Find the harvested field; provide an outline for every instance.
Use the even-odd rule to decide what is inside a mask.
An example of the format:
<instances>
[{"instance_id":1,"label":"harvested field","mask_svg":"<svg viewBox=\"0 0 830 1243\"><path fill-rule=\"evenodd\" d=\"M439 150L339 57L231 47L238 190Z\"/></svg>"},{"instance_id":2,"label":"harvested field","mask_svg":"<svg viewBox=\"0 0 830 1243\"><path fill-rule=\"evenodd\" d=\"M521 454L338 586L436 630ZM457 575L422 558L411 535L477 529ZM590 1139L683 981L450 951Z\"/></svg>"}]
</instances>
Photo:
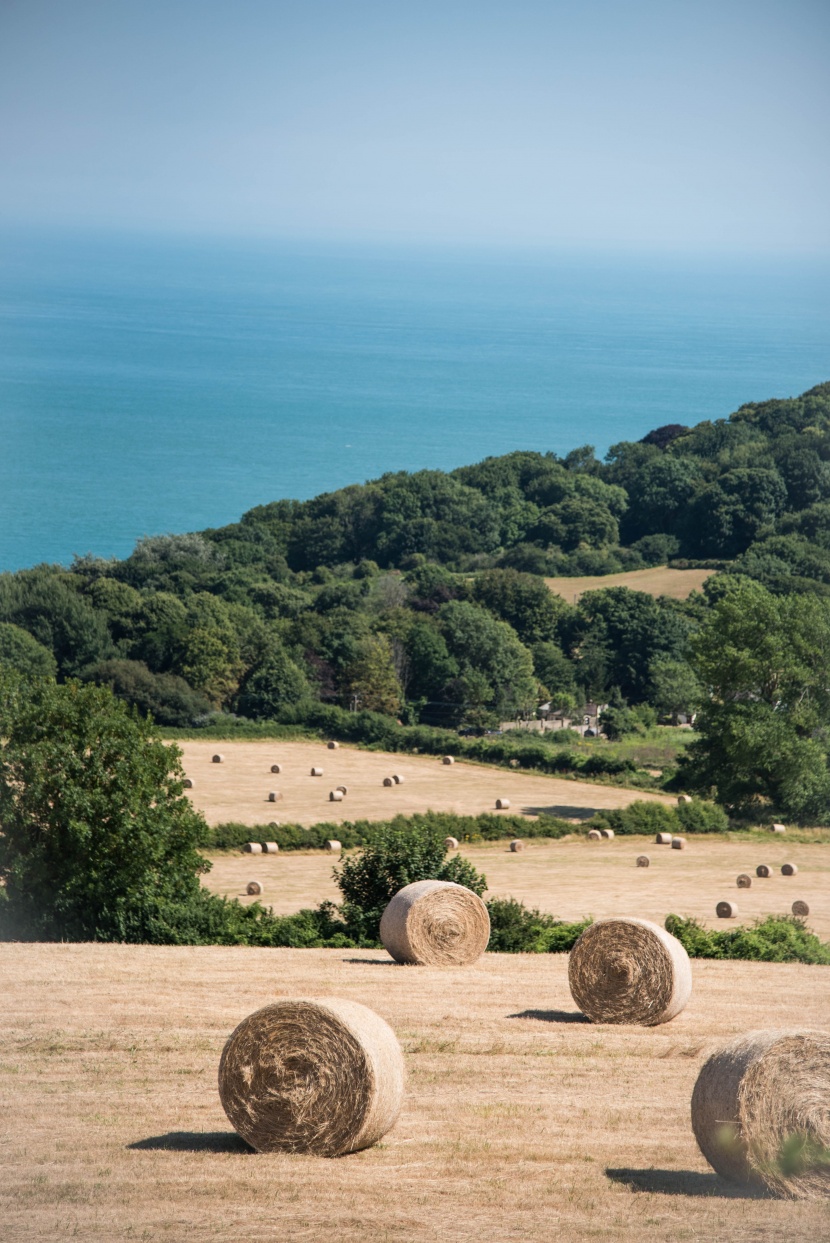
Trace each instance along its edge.
<instances>
[{"instance_id":1,"label":"harvested field","mask_svg":"<svg viewBox=\"0 0 830 1243\"><path fill-rule=\"evenodd\" d=\"M753 922L756 917L789 913L794 898L803 898L810 904L809 926L824 940L830 940L830 851L827 844L768 841L732 841L690 836L686 851L678 852L642 837L618 837L611 841L588 842L583 831L578 840L526 839L523 852L511 853L508 842L461 844L458 852L488 876L488 897L513 897L568 921L590 916L632 915L662 924L669 913L698 918L709 927L724 927L714 913L720 899L738 900L740 916L731 926ZM211 889L244 900L245 883L254 875L265 883L262 901L280 915L340 897L332 879L332 859L321 852L303 853L283 852L276 856L244 856L240 854L210 854L215 866L205 879ZM752 888L737 890L736 875L754 870L754 861L761 857L775 865L770 879L753 881ZM780 866L786 859L799 865L797 877L780 876ZM651 859L650 868L637 868L635 859L645 848Z\"/></svg>"},{"instance_id":2,"label":"harvested field","mask_svg":"<svg viewBox=\"0 0 830 1243\"><path fill-rule=\"evenodd\" d=\"M733 1243L814 1243L828 1234L828 1203L759 1199L721 1183L697 1150L690 1127L690 1097L699 1069L709 1053L728 1038L755 1027L827 1026L827 968L793 965L696 962L693 997L678 1019L658 1029L593 1026L582 1021L568 992L566 956L487 955L471 968L456 970L398 967L381 952L10 944L0 946L4 984L4 1018L0 1062L5 1130L0 1198L4 1240L43 1243L73 1238L85 1243L197 1239L359 1243L613 1241L660 1243L727 1238ZM279 997L337 995L369 1005L393 1026L404 1048L409 1081L401 1119L377 1147L339 1160L248 1152L232 1131L217 1098L217 1066L226 1037L244 1016Z\"/></svg>"},{"instance_id":3,"label":"harvested field","mask_svg":"<svg viewBox=\"0 0 830 1243\"><path fill-rule=\"evenodd\" d=\"M647 593L656 597L664 595L676 599L685 599L694 591L699 591L706 579L717 572L709 569L674 569L664 566L601 576L565 577L545 578L549 589L573 604L583 593L593 590L621 586Z\"/></svg>"},{"instance_id":4,"label":"harvested field","mask_svg":"<svg viewBox=\"0 0 830 1243\"><path fill-rule=\"evenodd\" d=\"M188 796L211 824L234 820L253 825L266 825L271 821L303 824L384 819L400 813L408 815L429 810L474 814L494 810L496 798L509 796L512 810L536 814L543 811L566 818L586 819L599 809L626 806L636 799L655 799L674 806L675 798L622 788L547 776L512 772L489 766L460 761L445 766L440 757L379 754L343 745L333 752L322 742L260 740L223 742L225 760L221 766L210 762L216 742L182 741L185 772L196 784ZM282 796L276 804L267 800L275 784L269 768L276 761L282 766L277 789ZM329 791L342 783L349 791L341 804L329 802ZM405 781L385 787L382 780L397 772ZM309 776L312 766L323 768L323 779Z\"/></svg>"}]
</instances>

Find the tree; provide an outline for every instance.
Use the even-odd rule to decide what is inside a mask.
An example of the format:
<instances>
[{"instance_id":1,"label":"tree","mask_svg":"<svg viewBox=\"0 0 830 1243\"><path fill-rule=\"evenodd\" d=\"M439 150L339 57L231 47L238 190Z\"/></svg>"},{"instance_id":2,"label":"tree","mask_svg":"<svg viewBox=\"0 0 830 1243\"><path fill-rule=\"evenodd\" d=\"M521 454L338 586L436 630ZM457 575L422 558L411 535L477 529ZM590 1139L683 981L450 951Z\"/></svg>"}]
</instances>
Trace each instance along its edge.
<instances>
[{"instance_id":1,"label":"tree","mask_svg":"<svg viewBox=\"0 0 830 1243\"><path fill-rule=\"evenodd\" d=\"M147 928L164 903L182 903L199 896L199 874L209 868L195 848L208 827L184 795L180 750L161 741L150 723L113 696L108 689L71 681L61 686L46 680L29 686L7 678L2 685L0 724L0 877L5 885L4 923L25 939L139 941L148 939Z\"/></svg>"},{"instance_id":2,"label":"tree","mask_svg":"<svg viewBox=\"0 0 830 1243\"><path fill-rule=\"evenodd\" d=\"M282 707L311 700L311 689L305 673L291 658L287 651L280 646L272 649L264 661L249 672L242 684L237 701L237 709L242 715L255 719L274 718Z\"/></svg>"},{"instance_id":3,"label":"tree","mask_svg":"<svg viewBox=\"0 0 830 1243\"><path fill-rule=\"evenodd\" d=\"M652 701L659 714L670 717L675 721L680 713L689 714L697 708L700 698L700 686L696 677L688 662L659 656L651 664L651 676L653 687Z\"/></svg>"},{"instance_id":4,"label":"tree","mask_svg":"<svg viewBox=\"0 0 830 1243\"><path fill-rule=\"evenodd\" d=\"M438 616L448 649L457 662L460 670L459 682L463 693L478 705L486 705L506 716L535 707L539 686L533 674L532 656L508 623L496 620L485 610L465 601L451 601L439 610Z\"/></svg>"},{"instance_id":5,"label":"tree","mask_svg":"<svg viewBox=\"0 0 830 1243\"><path fill-rule=\"evenodd\" d=\"M534 575L521 573L513 569L492 569L477 575L473 585L473 597L496 616L511 625L525 644L555 639L559 617L568 609L562 597L553 594L542 579Z\"/></svg>"},{"instance_id":6,"label":"tree","mask_svg":"<svg viewBox=\"0 0 830 1243\"><path fill-rule=\"evenodd\" d=\"M686 619L647 594L622 587L615 587L585 593L577 607L582 619L581 634L577 634L579 656L577 675L588 694L603 695L616 685L627 702L636 704L648 701L652 692L651 666L656 657L680 658L684 653L690 628Z\"/></svg>"},{"instance_id":7,"label":"tree","mask_svg":"<svg viewBox=\"0 0 830 1243\"><path fill-rule=\"evenodd\" d=\"M5 665L17 671L22 677L30 680L40 677L54 677L57 669L56 662L51 652L25 630L14 624L0 622L0 666Z\"/></svg>"},{"instance_id":8,"label":"tree","mask_svg":"<svg viewBox=\"0 0 830 1243\"><path fill-rule=\"evenodd\" d=\"M397 717L401 710L401 686L395 670L394 656L389 639L384 635L372 635L363 640L356 661L346 670L347 694L357 700L360 709L377 712Z\"/></svg>"}]
</instances>

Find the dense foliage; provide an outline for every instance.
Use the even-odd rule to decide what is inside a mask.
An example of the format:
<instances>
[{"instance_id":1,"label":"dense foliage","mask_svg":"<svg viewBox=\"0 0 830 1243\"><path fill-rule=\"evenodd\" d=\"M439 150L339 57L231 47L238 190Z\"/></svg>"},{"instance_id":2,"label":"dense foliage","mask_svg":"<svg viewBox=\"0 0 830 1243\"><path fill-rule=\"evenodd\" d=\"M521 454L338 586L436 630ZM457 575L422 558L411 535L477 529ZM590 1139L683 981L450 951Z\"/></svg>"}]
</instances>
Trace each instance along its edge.
<instances>
[{"instance_id":1,"label":"dense foliage","mask_svg":"<svg viewBox=\"0 0 830 1243\"><path fill-rule=\"evenodd\" d=\"M808 930L803 921L792 916L772 916L756 921L751 927L739 927L724 931L706 929L695 920L669 915L665 922L666 929L682 943L691 957L776 962L799 962L813 964L830 965L830 944L821 942L819 938Z\"/></svg>"}]
</instances>

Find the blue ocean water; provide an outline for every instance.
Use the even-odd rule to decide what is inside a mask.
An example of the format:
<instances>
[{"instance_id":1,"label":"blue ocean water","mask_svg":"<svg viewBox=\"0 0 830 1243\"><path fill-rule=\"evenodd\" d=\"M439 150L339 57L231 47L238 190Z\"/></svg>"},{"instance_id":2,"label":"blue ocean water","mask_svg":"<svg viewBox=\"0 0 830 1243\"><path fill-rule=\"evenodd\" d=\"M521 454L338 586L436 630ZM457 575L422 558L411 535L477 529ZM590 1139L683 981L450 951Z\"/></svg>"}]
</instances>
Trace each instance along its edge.
<instances>
[{"instance_id":1,"label":"blue ocean water","mask_svg":"<svg viewBox=\"0 0 830 1243\"><path fill-rule=\"evenodd\" d=\"M588 441L600 451L665 423L724 417L745 401L792 395L830 377L830 263L811 260L743 260L430 251L30 235L0 238L0 570L49 561L68 563L74 554L127 555L142 534L192 530L233 521L254 505L282 497L305 497L390 471L461 465L521 447L563 453Z\"/></svg>"}]
</instances>

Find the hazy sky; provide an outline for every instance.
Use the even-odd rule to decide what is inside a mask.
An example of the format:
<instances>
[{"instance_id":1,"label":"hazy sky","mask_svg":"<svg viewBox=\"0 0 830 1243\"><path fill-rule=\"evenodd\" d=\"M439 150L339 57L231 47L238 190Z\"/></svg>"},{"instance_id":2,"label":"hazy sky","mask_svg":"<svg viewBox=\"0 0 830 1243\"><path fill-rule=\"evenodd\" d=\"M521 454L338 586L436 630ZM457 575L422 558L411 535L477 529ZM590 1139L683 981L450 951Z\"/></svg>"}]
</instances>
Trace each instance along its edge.
<instances>
[{"instance_id":1,"label":"hazy sky","mask_svg":"<svg viewBox=\"0 0 830 1243\"><path fill-rule=\"evenodd\" d=\"M830 251L830 2L822 0L291 0L0 0L0 220L14 222L287 237L630 247Z\"/></svg>"}]
</instances>

